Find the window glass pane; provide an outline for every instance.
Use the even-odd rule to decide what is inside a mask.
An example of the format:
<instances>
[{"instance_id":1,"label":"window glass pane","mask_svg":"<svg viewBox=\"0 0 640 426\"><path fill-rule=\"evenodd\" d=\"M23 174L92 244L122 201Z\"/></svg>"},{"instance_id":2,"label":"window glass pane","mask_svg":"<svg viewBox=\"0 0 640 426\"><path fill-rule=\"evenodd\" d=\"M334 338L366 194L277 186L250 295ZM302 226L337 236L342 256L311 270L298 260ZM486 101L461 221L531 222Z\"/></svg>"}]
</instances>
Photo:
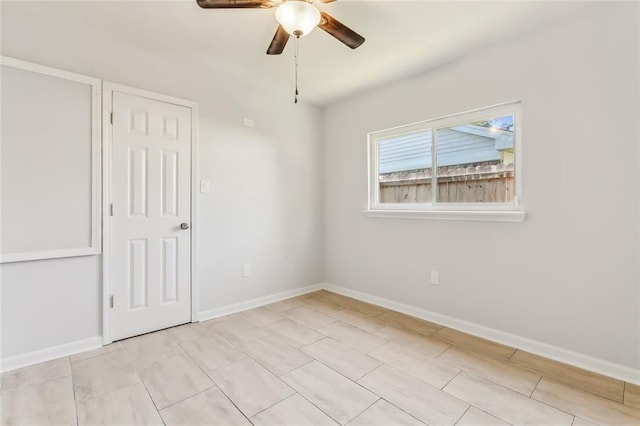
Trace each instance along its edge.
<instances>
[{"instance_id":1,"label":"window glass pane","mask_svg":"<svg viewBox=\"0 0 640 426\"><path fill-rule=\"evenodd\" d=\"M432 133L430 129L383 139L378 144L378 163L379 203L432 203L432 157L431 153L432 139Z\"/></svg>"},{"instance_id":2,"label":"window glass pane","mask_svg":"<svg viewBox=\"0 0 640 426\"><path fill-rule=\"evenodd\" d=\"M512 203L515 192L514 157L514 119L512 114L450 127L438 129L436 151L438 181L436 199L440 203Z\"/></svg>"}]
</instances>

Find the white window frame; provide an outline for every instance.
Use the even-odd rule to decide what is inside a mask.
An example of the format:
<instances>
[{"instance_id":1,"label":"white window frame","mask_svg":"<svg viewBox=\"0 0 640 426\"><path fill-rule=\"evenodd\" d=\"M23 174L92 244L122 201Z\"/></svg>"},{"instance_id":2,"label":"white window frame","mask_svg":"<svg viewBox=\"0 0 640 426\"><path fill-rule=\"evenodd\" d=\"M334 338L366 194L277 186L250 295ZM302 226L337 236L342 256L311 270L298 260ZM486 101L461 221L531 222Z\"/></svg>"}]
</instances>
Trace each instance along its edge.
<instances>
[{"instance_id":1,"label":"white window frame","mask_svg":"<svg viewBox=\"0 0 640 426\"><path fill-rule=\"evenodd\" d=\"M523 222L525 215L522 205L522 114L520 102L510 102L428 120L369 133L368 138L368 206L364 213L370 217L424 219ZM390 137L411 133L432 131L432 188L437 188L437 130L466 124L487 118L507 115L514 115L514 165L515 191L513 203L436 203L436 190L432 191L433 195L432 203L379 203L378 147L381 141Z\"/></svg>"}]
</instances>

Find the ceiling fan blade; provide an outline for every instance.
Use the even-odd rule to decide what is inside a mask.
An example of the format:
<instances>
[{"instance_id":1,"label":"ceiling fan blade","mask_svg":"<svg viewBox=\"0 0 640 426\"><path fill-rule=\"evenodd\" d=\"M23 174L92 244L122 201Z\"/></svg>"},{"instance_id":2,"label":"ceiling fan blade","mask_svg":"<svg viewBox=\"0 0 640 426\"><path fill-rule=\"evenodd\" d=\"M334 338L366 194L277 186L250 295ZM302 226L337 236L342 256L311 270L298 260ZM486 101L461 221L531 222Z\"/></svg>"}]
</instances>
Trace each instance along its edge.
<instances>
[{"instance_id":1,"label":"ceiling fan blade","mask_svg":"<svg viewBox=\"0 0 640 426\"><path fill-rule=\"evenodd\" d=\"M271 0L197 0L198 5L202 8L267 8L271 8L275 5L275 1Z\"/></svg>"},{"instance_id":2,"label":"ceiling fan blade","mask_svg":"<svg viewBox=\"0 0 640 426\"><path fill-rule=\"evenodd\" d=\"M355 49L364 43L365 38L355 32L326 13L321 11L321 21L318 27L322 29L352 49Z\"/></svg>"},{"instance_id":3,"label":"ceiling fan blade","mask_svg":"<svg viewBox=\"0 0 640 426\"><path fill-rule=\"evenodd\" d=\"M290 36L288 32L280 25L277 30L270 44L266 53L269 55L278 55L282 53L288 41Z\"/></svg>"},{"instance_id":4,"label":"ceiling fan blade","mask_svg":"<svg viewBox=\"0 0 640 426\"><path fill-rule=\"evenodd\" d=\"M337 0L318 0L322 3L329 3L334 2Z\"/></svg>"}]
</instances>

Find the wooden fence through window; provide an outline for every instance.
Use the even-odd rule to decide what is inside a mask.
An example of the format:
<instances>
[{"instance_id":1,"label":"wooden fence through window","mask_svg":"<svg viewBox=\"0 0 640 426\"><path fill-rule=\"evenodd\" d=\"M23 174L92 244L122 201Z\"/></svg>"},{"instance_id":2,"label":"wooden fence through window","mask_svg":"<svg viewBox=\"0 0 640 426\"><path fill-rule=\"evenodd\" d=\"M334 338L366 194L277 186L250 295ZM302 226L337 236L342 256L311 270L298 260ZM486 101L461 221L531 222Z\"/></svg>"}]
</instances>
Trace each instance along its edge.
<instances>
[{"instance_id":1,"label":"wooden fence through window","mask_svg":"<svg viewBox=\"0 0 640 426\"><path fill-rule=\"evenodd\" d=\"M444 203L462 203L469 202L492 203L512 203L515 192L513 164L489 164L469 167L443 167L438 170L437 202ZM431 168L413 171L388 173L379 176L380 198L380 203L427 203L432 201L432 181Z\"/></svg>"}]
</instances>

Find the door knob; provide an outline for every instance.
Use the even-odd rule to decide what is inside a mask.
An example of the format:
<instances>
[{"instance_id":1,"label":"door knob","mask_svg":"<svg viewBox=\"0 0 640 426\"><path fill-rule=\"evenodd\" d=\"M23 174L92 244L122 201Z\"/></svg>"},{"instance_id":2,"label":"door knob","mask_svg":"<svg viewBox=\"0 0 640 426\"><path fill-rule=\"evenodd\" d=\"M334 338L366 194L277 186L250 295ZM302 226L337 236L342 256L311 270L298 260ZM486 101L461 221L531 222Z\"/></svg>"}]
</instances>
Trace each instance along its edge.
<instances>
[{"instance_id":1,"label":"door knob","mask_svg":"<svg viewBox=\"0 0 640 426\"><path fill-rule=\"evenodd\" d=\"M188 230L190 226L188 222L187 224L185 221L185 223L181 223L180 228L182 230Z\"/></svg>"}]
</instances>

